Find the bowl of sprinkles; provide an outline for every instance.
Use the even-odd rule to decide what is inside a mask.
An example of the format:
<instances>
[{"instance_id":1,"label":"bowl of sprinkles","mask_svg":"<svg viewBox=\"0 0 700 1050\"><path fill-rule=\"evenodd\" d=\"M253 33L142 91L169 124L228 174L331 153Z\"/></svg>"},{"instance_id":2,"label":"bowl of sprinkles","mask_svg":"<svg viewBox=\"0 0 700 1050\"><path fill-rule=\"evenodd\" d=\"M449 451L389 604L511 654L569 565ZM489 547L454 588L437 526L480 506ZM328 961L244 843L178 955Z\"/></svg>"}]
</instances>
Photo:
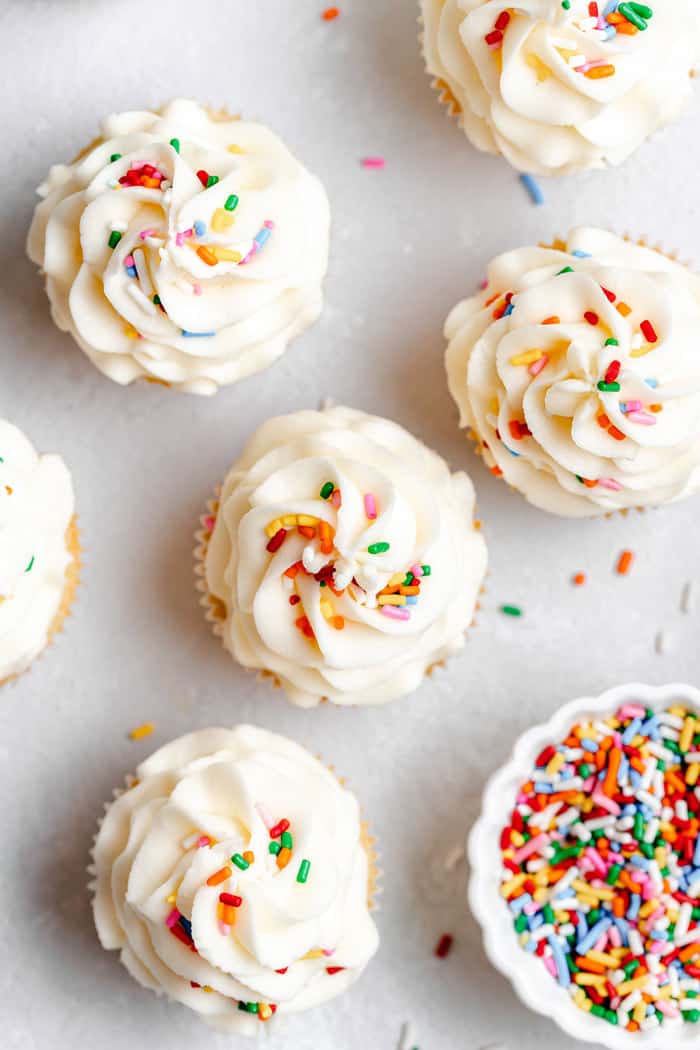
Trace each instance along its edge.
<instances>
[{"instance_id":1,"label":"bowl of sprinkles","mask_svg":"<svg viewBox=\"0 0 700 1050\"><path fill-rule=\"evenodd\" d=\"M688 1045L700 1036L700 691L688 685L674 684L662 687L626 684L595 698L578 699L564 706L545 724L531 729L518 740L511 760L492 777L485 791L481 815L469 838L471 910L482 927L486 952L493 965L509 978L524 1004L553 1020L570 1036L615 1049L638 1044L657 1050Z\"/></svg>"}]
</instances>

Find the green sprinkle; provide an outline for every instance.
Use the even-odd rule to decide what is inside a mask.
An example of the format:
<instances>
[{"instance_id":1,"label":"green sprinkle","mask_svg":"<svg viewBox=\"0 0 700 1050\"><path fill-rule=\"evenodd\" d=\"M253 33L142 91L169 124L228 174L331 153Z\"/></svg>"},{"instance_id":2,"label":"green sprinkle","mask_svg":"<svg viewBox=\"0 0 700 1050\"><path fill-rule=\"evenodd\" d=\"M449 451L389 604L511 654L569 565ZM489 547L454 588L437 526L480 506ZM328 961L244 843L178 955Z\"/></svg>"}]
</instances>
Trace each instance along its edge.
<instances>
[{"instance_id":1,"label":"green sprinkle","mask_svg":"<svg viewBox=\"0 0 700 1050\"><path fill-rule=\"evenodd\" d=\"M521 617L524 613L520 607L513 605L502 605L500 611L504 614L513 617Z\"/></svg>"},{"instance_id":2,"label":"green sprinkle","mask_svg":"<svg viewBox=\"0 0 700 1050\"><path fill-rule=\"evenodd\" d=\"M291 834L287 831L282 833L280 840L281 847L291 849L293 848L293 839Z\"/></svg>"},{"instance_id":3,"label":"green sprinkle","mask_svg":"<svg viewBox=\"0 0 700 1050\"><path fill-rule=\"evenodd\" d=\"M638 5L635 3L621 3L617 10L630 22L638 29L642 31L648 29L646 17L651 17L651 12L649 16L643 17L638 13L636 9ZM649 7L644 9L648 11Z\"/></svg>"},{"instance_id":4,"label":"green sprinkle","mask_svg":"<svg viewBox=\"0 0 700 1050\"><path fill-rule=\"evenodd\" d=\"M223 207L228 211L234 211L237 207L239 202L239 198L236 194L232 194L228 196L228 197Z\"/></svg>"},{"instance_id":5,"label":"green sprinkle","mask_svg":"<svg viewBox=\"0 0 700 1050\"><path fill-rule=\"evenodd\" d=\"M152 302L153 301L154 305L159 306L161 305L161 300L158 294L154 294L153 298Z\"/></svg>"},{"instance_id":6,"label":"green sprinkle","mask_svg":"<svg viewBox=\"0 0 700 1050\"><path fill-rule=\"evenodd\" d=\"M247 870L250 866L248 862L243 856L238 853L234 853L230 859L239 869L243 871Z\"/></svg>"},{"instance_id":7,"label":"green sprinkle","mask_svg":"<svg viewBox=\"0 0 700 1050\"><path fill-rule=\"evenodd\" d=\"M574 272L572 267L568 266L559 271L556 275L557 276L565 274Z\"/></svg>"},{"instance_id":8,"label":"green sprinkle","mask_svg":"<svg viewBox=\"0 0 700 1050\"><path fill-rule=\"evenodd\" d=\"M308 859L304 859L301 863L296 879L297 882L301 884L305 884L308 878L311 865L311 863Z\"/></svg>"},{"instance_id":9,"label":"green sprinkle","mask_svg":"<svg viewBox=\"0 0 700 1050\"><path fill-rule=\"evenodd\" d=\"M528 923L527 917L522 914L515 920L514 926L517 933L523 933L527 927Z\"/></svg>"},{"instance_id":10,"label":"green sprinkle","mask_svg":"<svg viewBox=\"0 0 700 1050\"><path fill-rule=\"evenodd\" d=\"M569 10L571 6L571 0L562 0L562 8L565 10Z\"/></svg>"},{"instance_id":11,"label":"green sprinkle","mask_svg":"<svg viewBox=\"0 0 700 1050\"><path fill-rule=\"evenodd\" d=\"M423 565L421 566L423 573L423 575L427 577L431 575L432 571L431 566L429 565Z\"/></svg>"},{"instance_id":12,"label":"green sprinkle","mask_svg":"<svg viewBox=\"0 0 700 1050\"><path fill-rule=\"evenodd\" d=\"M637 844L639 849L648 859L654 859L654 850L651 844L641 842Z\"/></svg>"},{"instance_id":13,"label":"green sprinkle","mask_svg":"<svg viewBox=\"0 0 700 1050\"><path fill-rule=\"evenodd\" d=\"M121 153L115 153L110 156L110 163L113 163L120 159L121 159L122 155Z\"/></svg>"},{"instance_id":14,"label":"green sprinkle","mask_svg":"<svg viewBox=\"0 0 700 1050\"><path fill-rule=\"evenodd\" d=\"M329 499L332 494L334 490L334 486L333 482L329 481L322 486L320 493L320 497L325 500Z\"/></svg>"},{"instance_id":15,"label":"green sprinkle","mask_svg":"<svg viewBox=\"0 0 700 1050\"><path fill-rule=\"evenodd\" d=\"M281 847L279 843L275 841L271 841L269 845L269 853L275 855L275 856L279 854Z\"/></svg>"},{"instance_id":16,"label":"green sprinkle","mask_svg":"<svg viewBox=\"0 0 700 1050\"><path fill-rule=\"evenodd\" d=\"M616 339L611 337L606 340L604 345L607 346L619 346L619 341Z\"/></svg>"},{"instance_id":17,"label":"green sprinkle","mask_svg":"<svg viewBox=\"0 0 700 1050\"><path fill-rule=\"evenodd\" d=\"M382 541L369 545L367 549L370 554L374 555L387 552L390 548L390 543Z\"/></svg>"},{"instance_id":18,"label":"green sprinkle","mask_svg":"<svg viewBox=\"0 0 700 1050\"><path fill-rule=\"evenodd\" d=\"M245 1012L254 1013L258 1013L258 1003L250 1002L239 1001L238 1005L238 1009Z\"/></svg>"},{"instance_id":19,"label":"green sprinkle","mask_svg":"<svg viewBox=\"0 0 700 1050\"><path fill-rule=\"evenodd\" d=\"M621 388L620 384L617 382L609 382L600 381L597 385L598 390L605 392L619 392Z\"/></svg>"},{"instance_id":20,"label":"green sprinkle","mask_svg":"<svg viewBox=\"0 0 700 1050\"><path fill-rule=\"evenodd\" d=\"M554 912L550 904L546 904L542 911L545 922L549 924L555 924L555 917Z\"/></svg>"},{"instance_id":21,"label":"green sprinkle","mask_svg":"<svg viewBox=\"0 0 700 1050\"><path fill-rule=\"evenodd\" d=\"M176 153L180 154L180 140L177 138L171 138L170 143L171 147L175 150Z\"/></svg>"},{"instance_id":22,"label":"green sprinkle","mask_svg":"<svg viewBox=\"0 0 700 1050\"><path fill-rule=\"evenodd\" d=\"M611 867L606 878L606 883L611 886L614 886L619 876L622 869L622 866L618 864L611 865Z\"/></svg>"},{"instance_id":23,"label":"green sprinkle","mask_svg":"<svg viewBox=\"0 0 700 1050\"><path fill-rule=\"evenodd\" d=\"M604 1007L600 1005L594 1003L592 1007L590 1012L595 1016L601 1018L605 1017L606 1012Z\"/></svg>"},{"instance_id":24,"label":"green sprinkle","mask_svg":"<svg viewBox=\"0 0 700 1050\"><path fill-rule=\"evenodd\" d=\"M219 177L215 175L209 175L206 184L206 188L209 188L217 184L219 180Z\"/></svg>"},{"instance_id":25,"label":"green sprinkle","mask_svg":"<svg viewBox=\"0 0 700 1050\"><path fill-rule=\"evenodd\" d=\"M635 839L639 840L643 837L644 829L644 823L642 815L639 811L636 811L634 819L634 828L633 832Z\"/></svg>"},{"instance_id":26,"label":"green sprinkle","mask_svg":"<svg viewBox=\"0 0 700 1050\"><path fill-rule=\"evenodd\" d=\"M635 959L623 967L623 971L628 979L629 979L639 966L640 965L639 961Z\"/></svg>"},{"instance_id":27,"label":"green sprinkle","mask_svg":"<svg viewBox=\"0 0 700 1050\"><path fill-rule=\"evenodd\" d=\"M605 1020L612 1025L618 1025L618 1020L616 1012L611 1010L605 1011Z\"/></svg>"},{"instance_id":28,"label":"green sprinkle","mask_svg":"<svg viewBox=\"0 0 700 1050\"><path fill-rule=\"evenodd\" d=\"M118 244L122 238L122 233L116 230L112 230L109 236L108 241L108 245L111 249L115 249Z\"/></svg>"},{"instance_id":29,"label":"green sprinkle","mask_svg":"<svg viewBox=\"0 0 700 1050\"><path fill-rule=\"evenodd\" d=\"M573 974L580 972L580 968L575 963L573 958L570 954L566 954L566 960L567 964L570 971ZM526 923L527 926L527 920Z\"/></svg>"},{"instance_id":30,"label":"green sprinkle","mask_svg":"<svg viewBox=\"0 0 700 1050\"><path fill-rule=\"evenodd\" d=\"M319 582L319 586L322 587L326 587L327 585L326 581L324 580L322 580Z\"/></svg>"},{"instance_id":31,"label":"green sprinkle","mask_svg":"<svg viewBox=\"0 0 700 1050\"><path fill-rule=\"evenodd\" d=\"M30 572L34 564L35 560L35 556L33 554L31 558L31 559L26 569L25 568L25 573L26 573Z\"/></svg>"},{"instance_id":32,"label":"green sprinkle","mask_svg":"<svg viewBox=\"0 0 700 1050\"><path fill-rule=\"evenodd\" d=\"M587 779L591 772L591 767L586 763L582 763L579 767L579 773L582 778Z\"/></svg>"}]
</instances>

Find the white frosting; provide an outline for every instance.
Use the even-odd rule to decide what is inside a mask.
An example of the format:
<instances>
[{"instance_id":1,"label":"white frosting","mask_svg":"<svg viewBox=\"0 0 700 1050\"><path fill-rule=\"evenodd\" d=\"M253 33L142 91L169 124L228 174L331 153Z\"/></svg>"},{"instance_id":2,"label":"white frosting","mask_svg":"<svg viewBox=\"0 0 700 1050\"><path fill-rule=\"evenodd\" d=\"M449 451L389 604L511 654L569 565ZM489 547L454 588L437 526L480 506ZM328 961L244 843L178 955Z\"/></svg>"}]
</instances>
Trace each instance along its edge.
<instances>
[{"instance_id":1,"label":"white frosting","mask_svg":"<svg viewBox=\"0 0 700 1050\"><path fill-rule=\"evenodd\" d=\"M397 424L340 406L322 412L306 411L270 420L257 431L224 482L218 517L206 559L207 588L227 609L222 640L243 666L274 672L296 704L310 707L325 698L339 704L373 704L390 700L416 689L428 668L460 648L473 615L487 560L484 540L473 524L474 491L465 473L451 475L447 464ZM403 605L385 607L382 592L396 575L400 583L412 577L412 567L430 565L430 570L407 593L389 598ZM286 536L276 553L266 547L279 522L286 526ZM301 535L295 519L309 517L313 533ZM330 482L340 494L324 500L319 493ZM376 519L368 518L365 496L375 499ZM331 529L323 551L320 528ZM322 587L313 574L321 572L329 584ZM373 554L369 547L388 544L390 548Z\"/></svg>"},{"instance_id":2,"label":"white frosting","mask_svg":"<svg viewBox=\"0 0 700 1050\"><path fill-rule=\"evenodd\" d=\"M191 393L212 394L221 386L263 369L282 355L289 341L317 318L322 306L321 283L328 265L329 205L322 184L299 164L278 138L261 125L230 119L216 120L192 100L175 100L158 113L134 112L109 116L102 124L100 140L72 164L54 166L39 193L44 199L37 207L27 243L30 257L44 270L54 320L61 329L70 332L94 364L112 379L124 385L140 377L162 381ZM132 186L118 181L146 164L156 169ZM197 175L200 170L219 180L207 190ZM108 243L114 231L122 237L113 249Z\"/></svg>"},{"instance_id":3,"label":"white frosting","mask_svg":"<svg viewBox=\"0 0 700 1050\"><path fill-rule=\"evenodd\" d=\"M0 681L25 670L47 644L53 621L59 609L66 585L66 569L72 559L66 545L66 533L74 513L74 498L70 474L61 459L54 455L38 455L29 441L17 428L4 420L0 420Z\"/></svg>"},{"instance_id":4,"label":"white frosting","mask_svg":"<svg viewBox=\"0 0 700 1050\"><path fill-rule=\"evenodd\" d=\"M368 911L369 861L362 844L358 802L319 761L288 739L248 725L231 729L210 729L192 733L163 747L138 767L136 784L109 804L93 850L95 875L93 911L102 947L120 950L122 963L140 984L194 1009L215 1027L240 1034L256 1034L261 1018L239 1009L238 1002L274 1005L279 1013L303 1010L340 995L360 974L378 948L378 934ZM282 869L270 850L272 825L286 818L292 838L292 860ZM221 925L218 896L223 892L241 898L232 926ZM175 927L180 934L189 923L195 951L175 935L166 920L177 921L177 912L186 919ZM255 860L242 871L229 858L252 850ZM306 883L297 881L302 859L311 862ZM207 881L224 867L231 875L214 886Z\"/></svg>"},{"instance_id":5,"label":"white frosting","mask_svg":"<svg viewBox=\"0 0 700 1050\"><path fill-rule=\"evenodd\" d=\"M700 18L695 0L654 0L646 29L628 34L615 30L603 16L618 5L599 0L600 19L589 16L589 0L571 0L570 10L563 9L561 0L486 0L422 0L425 57L429 72L444 82L461 108L461 121L468 137L480 150L502 154L517 170L539 174L554 174L621 163L654 131L677 118L691 94L690 75L700 59ZM496 25L506 22L499 41ZM606 74L600 77L590 63Z\"/></svg>"},{"instance_id":6,"label":"white frosting","mask_svg":"<svg viewBox=\"0 0 700 1050\"><path fill-rule=\"evenodd\" d=\"M700 324L700 278L659 253L593 228L572 231L563 251L536 247L517 249L499 257L489 265L487 287L452 310L446 325L446 365L450 391L459 407L461 425L469 428L481 443L486 463L538 507L565 516L592 516L630 507L670 503L700 490L700 357L696 348ZM506 294L511 293L512 312L503 316Z\"/></svg>"}]
</instances>

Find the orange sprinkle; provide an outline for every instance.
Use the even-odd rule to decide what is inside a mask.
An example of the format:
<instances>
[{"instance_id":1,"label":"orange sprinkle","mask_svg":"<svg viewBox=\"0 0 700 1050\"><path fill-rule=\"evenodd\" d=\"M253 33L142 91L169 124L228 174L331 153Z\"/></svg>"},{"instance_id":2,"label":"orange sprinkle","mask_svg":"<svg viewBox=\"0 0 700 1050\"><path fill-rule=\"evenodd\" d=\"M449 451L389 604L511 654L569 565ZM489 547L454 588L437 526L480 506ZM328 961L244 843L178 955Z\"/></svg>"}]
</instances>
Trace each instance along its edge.
<instances>
[{"instance_id":1,"label":"orange sprinkle","mask_svg":"<svg viewBox=\"0 0 700 1050\"><path fill-rule=\"evenodd\" d=\"M663 405L659 404L652 404L648 406L650 411L654 413L658 413L663 411Z\"/></svg>"},{"instance_id":2,"label":"orange sprinkle","mask_svg":"<svg viewBox=\"0 0 700 1050\"><path fill-rule=\"evenodd\" d=\"M493 466L495 467L490 468L490 472L495 476L502 476L503 472L498 466Z\"/></svg>"},{"instance_id":3,"label":"orange sprinkle","mask_svg":"<svg viewBox=\"0 0 700 1050\"><path fill-rule=\"evenodd\" d=\"M294 579L298 574L301 570L303 566L301 562L297 562L292 565L285 571L284 575L290 579Z\"/></svg>"},{"instance_id":4,"label":"orange sprinkle","mask_svg":"<svg viewBox=\"0 0 700 1050\"><path fill-rule=\"evenodd\" d=\"M223 882L231 876L231 868L227 866L224 866L207 879L207 886L216 886Z\"/></svg>"},{"instance_id":5,"label":"orange sprinkle","mask_svg":"<svg viewBox=\"0 0 700 1050\"><path fill-rule=\"evenodd\" d=\"M337 7L329 7L322 12L322 19L326 21L331 21L336 19L340 14L340 9Z\"/></svg>"},{"instance_id":6,"label":"orange sprinkle","mask_svg":"<svg viewBox=\"0 0 700 1050\"><path fill-rule=\"evenodd\" d=\"M636 27L629 22L625 20L617 24L617 32L626 35L635 35L638 31L637 27Z\"/></svg>"},{"instance_id":7,"label":"orange sprinkle","mask_svg":"<svg viewBox=\"0 0 700 1050\"><path fill-rule=\"evenodd\" d=\"M338 615L332 617L331 621L330 621L335 630L340 630L344 629L345 621L343 617Z\"/></svg>"},{"instance_id":8,"label":"orange sprinkle","mask_svg":"<svg viewBox=\"0 0 700 1050\"><path fill-rule=\"evenodd\" d=\"M230 905L221 905L221 921L230 926L234 925L236 921L236 908Z\"/></svg>"},{"instance_id":9,"label":"orange sprinkle","mask_svg":"<svg viewBox=\"0 0 700 1050\"><path fill-rule=\"evenodd\" d=\"M613 425L608 429L608 433L616 440L621 441L625 440L626 435L615 426Z\"/></svg>"},{"instance_id":10,"label":"orange sprinkle","mask_svg":"<svg viewBox=\"0 0 700 1050\"><path fill-rule=\"evenodd\" d=\"M628 304L624 302L619 302L616 307L617 311L624 317L628 316L632 311Z\"/></svg>"},{"instance_id":11,"label":"orange sprinkle","mask_svg":"<svg viewBox=\"0 0 700 1050\"><path fill-rule=\"evenodd\" d=\"M300 534L306 538L310 539L314 539L316 535L316 530L314 527L306 526L298 526L297 530Z\"/></svg>"},{"instance_id":12,"label":"orange sprinkle","mask_svg":"<svg viewBox=\"0 0 700 1050\"><path fill-rule=\"evenodd\" d=\"M611 77L615 74L616 70L613 65L606 64L601 66L594 66L586 71L585 76L590 79L599 79Z\"/></svg>"},{"instance_id":13,"label":"orange sprinkle","mask_svg":"<svg viewBox=\"0 0 700 1050\"><path fill-rule=\"evenodd\" d=\"M209 266L215 266L218 261L216 256L208 247L201 245L196 250L197 255Z\"/></svg>"},{"instance_id":14,"label":"orange sprinkle","mask_svg":"<svg viewBox=\"0 0 700 1050\"><path fill-rule=\"evenodd\" d=\"M576 573L573 578L573 583L577 586L583 586L586 582L586 575L583 573Z\"/></svg>"},{"instance_id":15,"label":"orange sprinkle","mask_svg":"<svg viewBox=\"0 0 700 1050\"><path fill-rule=\"evenodd\" d=\"M255 856L253 851L247 850L243 852L243 858L247 861L250 866L255 862Z\"/></svg>"},{"instance_id":16,"label":"orange sprinkle","mask_svg":"<svg viewBox=\"0 0 700 1050\"><path fill-rule=\"evenodd\" d=\"M277 863L278 869L282 870L289 864L292 855L290 849L284 846L280 851L277 857Z\"/></svg>"},{"instance_id":17,"label":"orange sprinkle","mask_svg":"<svg viewBox=\"0 0 700 1050\"><path fill-rule=\"evenodd\" d=\"M603 787L604 793L608 796L615 794L617 790L617 779L622 753L619 749L613 748L610 753L607 771ZM599 839L597 845L599 849L602 839Z\"/></svg>"},{"instance_id":18,"label":"orange sprinkle","mask_svg":"<svg viewBox=\"0 0 700 1050\"><path fill-rule=\"evenodd\" d=\"M575 961L576 966L580 969L591 973L602 974L606 973L606 966L601 963L595 962L583 957L577 957Z\"/></svg>"},{"instance_id":19,"label":"orange sprinkle","mask_svg":"<svg viewBox=\"0 0 700 1050\"><path fill-rule=\"evenodd\" d=\"M626 575L630 569L634 556L633 552L626 550L621 554L617 564L617 573L621 575Z\"/></svg>"},{"instance_id":20,"label":"orange sprinkle","mask_svg":"<svg viewBox=\"0 0 700 1050\"><path fill-rule=\"evenodd\" d=\"M557 324L561 323L559 316L554 315L545 319L540 323L544 325Z\"/></svg>"}]
</instances>

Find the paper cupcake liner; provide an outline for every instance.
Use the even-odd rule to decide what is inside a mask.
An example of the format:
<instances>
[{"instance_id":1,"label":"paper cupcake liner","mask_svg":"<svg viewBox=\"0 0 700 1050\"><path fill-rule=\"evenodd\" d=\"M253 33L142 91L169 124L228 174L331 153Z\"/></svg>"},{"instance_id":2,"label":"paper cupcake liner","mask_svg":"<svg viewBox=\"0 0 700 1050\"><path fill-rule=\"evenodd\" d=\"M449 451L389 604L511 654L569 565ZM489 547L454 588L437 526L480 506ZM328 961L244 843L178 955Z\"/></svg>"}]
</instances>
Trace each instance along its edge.
<instances>
[{"instance_id":1,"label":"paper cupcake liner","mask_svg":"<svg viewBox=\"0 0 700 1050\"><path fill-rule=\"evenodd\" d=\"M195 580L195 587L200 594L199 603L205 610L205 617L210 624L214 635L221 641L227 613L224 604L208 591L206 579L206 559L210 541L215 526L219 508L220 487L216 488L213 498L207 500L206 511L200 517L200 528L195 531L196 544L193 551ZM481 599L487 592L485 581L489 574L488 570L480 587L471 622L464 632L464 638L468 639L470 632L477 627L477 615L481 610ZM246 672L257 673L259 680L269 681L275 689L282 689L282 683L274 672L264 669L256 670L243 667ZM445 669L450 657L432 662L425 670L425 677L431 677L438 671ZM475 515L474 528L481 532L482 525L481 520ZM324 697L318 702L325 705L329 701Z\"/></svg>"},{"instance_id":2,"label":"paper cupcake liner","mask_svg":"<svg viewBox=\"0 0 700 1050\"><path fill-rule=\"evenodd\" d=\"M16 681L30 670L35 660L39 658L46 649L53 644L56 635L61 632L74 600L79 583L82 553L79 530L77 524L77 517L74 515L66 531L65 540L66 551L71 555L71 560L65 571L65 581L63 591L59 605L47 632L47 640L43 648L25 670L0 680L0 686Z\"/></svg>"}]
</instances>

